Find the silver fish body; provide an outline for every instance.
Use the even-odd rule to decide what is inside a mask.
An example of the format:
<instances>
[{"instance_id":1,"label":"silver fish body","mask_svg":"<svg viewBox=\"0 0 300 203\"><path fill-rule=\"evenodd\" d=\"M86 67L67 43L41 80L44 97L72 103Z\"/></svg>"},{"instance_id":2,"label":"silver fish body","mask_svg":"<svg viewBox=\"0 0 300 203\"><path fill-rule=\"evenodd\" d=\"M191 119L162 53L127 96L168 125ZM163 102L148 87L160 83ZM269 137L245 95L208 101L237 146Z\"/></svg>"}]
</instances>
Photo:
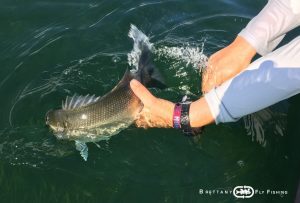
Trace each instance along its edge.
<instances>
[{"instance_id":1,"label":"silver fish body","mask_svg":"<svg viewBox=\"0 0 300 203\"><path fill-rule=\"evenodd\" d=\"M46 124L50 127L57 138L79 141L83 143L88 142L94 142L105 139L119 132L133 123L143 106L142 102L137 98L130 88L130 82L133 78L137 80L147 87L164 87L164 83L158 71L154 66L151 57L151 44L149 44L148 38L135 27L132 25L129 34L133 39L137 39L134 44L140 51L137 70L134 72L127 70L119 83L108 93L100 98L94 96L79 96L67 97L66 101L62 104L62 109L48 111L46 115Z\"/></svg>"},{"instance_id":2,"label":"silver fish body","mask_svg":"<svg viewBox=\"0 0 300 203\"><path fill-rule=\"evenodd\" d=\"M87 142L97 141L103 139L100 137L110 136L129 126L134 121L136 116L141 110L143 106L141 102L132 91L129 86L131 79L135 78L135 75L129 71L126 71L124 77L114 89L102 97L87 105L76 105L76 102L80 104L80 98L85 99L92 98L88 96L86 97L74 96L69 98L63 106L65 108L59 110L49 111L46 116L46 122L50 127L58 138L63 139L78 140Z\"/></svg>"}]
</instances>

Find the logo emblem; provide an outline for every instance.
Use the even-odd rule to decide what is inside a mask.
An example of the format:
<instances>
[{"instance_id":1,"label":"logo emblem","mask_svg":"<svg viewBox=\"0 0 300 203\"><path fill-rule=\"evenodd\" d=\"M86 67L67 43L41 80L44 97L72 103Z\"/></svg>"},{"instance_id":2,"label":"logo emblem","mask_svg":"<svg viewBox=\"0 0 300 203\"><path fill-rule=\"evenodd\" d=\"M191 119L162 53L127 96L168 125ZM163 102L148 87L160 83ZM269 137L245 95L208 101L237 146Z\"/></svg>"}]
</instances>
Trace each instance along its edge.
<instances>
[{"instance_id":1,"label":"logo emblem","mask_svg":"<svg viewBox=\"0 0 300 203\"><path fill-rule=\"evenodd\" d=\"M243 198L241 199L250 198L254 195L254 189L250 186L236 186L233 191L233 195L237 198Z\"/></svg>"}]
</instances>

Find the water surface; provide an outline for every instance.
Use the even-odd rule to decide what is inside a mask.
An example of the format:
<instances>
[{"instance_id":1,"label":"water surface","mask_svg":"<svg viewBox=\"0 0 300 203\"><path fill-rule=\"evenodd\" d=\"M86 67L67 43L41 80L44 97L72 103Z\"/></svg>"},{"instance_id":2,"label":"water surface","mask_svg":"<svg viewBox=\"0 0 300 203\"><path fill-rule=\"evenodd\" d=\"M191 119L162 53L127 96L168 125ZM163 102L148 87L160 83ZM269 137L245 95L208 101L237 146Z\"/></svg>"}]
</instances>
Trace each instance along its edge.
<instances>
[{"instance_id":1,"label":"water surface","mask_svg":"<svg viewBox=\"0 0 300 203\"><path fill-rule=\"evenodd\" d=\"M208 56L231 42L236 35L263 6L267 1L216 0L212 1L183 1L177 0L159 1L48 1L28 0L30 1L2 1L0 8L0 51L1 55L0 82L0 154L0 197L3 202L206 202L242 202L231 195L199 195L199 189L231 189L238 185L250 185L258 189L287 190L289 194L282 197L275 195L258 195L247 202L291 202L297 180L298 158L299 112L299 98L295 98L258 113L248 116L233 124L210 125L201 136L191 140L174 129L138 129L133 126L113 137L108 141L99 142L100 147L89 143L89 158L87 162L83 161L71 141L57 141L45 125L44 116L48 109L60 107L62 99L75 93L102 95L107 92L118 82L128 66L127 54L132 50L132 42L127 35L131 22L148 35L155 48L154 61L164 76L168 85L167 90L152 90L156 95L174 101L179 101L183 95L188 94L193 100L200 96L200 74L196 64L204 54Z\"/></svg>"}]
</instances>

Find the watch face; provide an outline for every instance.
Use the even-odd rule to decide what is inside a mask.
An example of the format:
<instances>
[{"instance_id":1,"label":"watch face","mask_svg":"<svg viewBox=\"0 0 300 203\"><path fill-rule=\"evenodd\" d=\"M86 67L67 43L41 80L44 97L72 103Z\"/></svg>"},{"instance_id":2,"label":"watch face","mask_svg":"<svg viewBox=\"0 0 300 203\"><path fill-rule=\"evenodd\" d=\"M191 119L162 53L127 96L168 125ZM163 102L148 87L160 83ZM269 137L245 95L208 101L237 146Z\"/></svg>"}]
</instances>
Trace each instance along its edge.
<instances>
[{"instance_id":1,"label":"watch face","mask_svg":"<svg viewBox=\"0 0 300 203\"><path fill-rule=\"evenodd\" d=\"M189 123L189 119L188 115L183 115L185 116L182 116L181 120L181 124L184 125L188 125Z\"/></svg>"}]
</instances>

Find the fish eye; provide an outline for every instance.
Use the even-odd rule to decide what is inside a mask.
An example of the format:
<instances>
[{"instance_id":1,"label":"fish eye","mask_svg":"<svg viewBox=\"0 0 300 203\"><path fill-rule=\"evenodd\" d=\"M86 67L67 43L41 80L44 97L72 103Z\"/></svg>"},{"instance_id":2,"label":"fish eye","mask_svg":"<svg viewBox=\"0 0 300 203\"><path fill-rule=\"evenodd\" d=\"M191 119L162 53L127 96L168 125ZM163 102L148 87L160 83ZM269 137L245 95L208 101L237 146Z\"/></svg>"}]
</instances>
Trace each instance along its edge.
<instances>
[{"instance_id":1,"label":"fish eye","mask_svg":"<svg viewBox=\"0 0 300 203\"><path fill-rule=\"evenodd\" d=\"M50 110L46 113L45 117L45 121L46 125L49 125L50 121L49 113L53 111L51 110Z\"/></svg>"},{"instance_id":2,"label":"fish eye","mask_svg":"<svg viewBox=\"0 0 300 203\"><path fill-rule=\"evenodd\" d=\"M46 125L49 125L49 121L50 119L48 114L46 114L45 119Z\"/></svg>"},{"instance_id":3,"label":"fish eye","mask_svg":"<svg viewBox=\"0 0 300 203\"><path fill-rule=\"evenodd\" d=\"M49 123L49 116L47 114L45 118L46 125L50 124Z\"/></svg>"}]
</instances>

